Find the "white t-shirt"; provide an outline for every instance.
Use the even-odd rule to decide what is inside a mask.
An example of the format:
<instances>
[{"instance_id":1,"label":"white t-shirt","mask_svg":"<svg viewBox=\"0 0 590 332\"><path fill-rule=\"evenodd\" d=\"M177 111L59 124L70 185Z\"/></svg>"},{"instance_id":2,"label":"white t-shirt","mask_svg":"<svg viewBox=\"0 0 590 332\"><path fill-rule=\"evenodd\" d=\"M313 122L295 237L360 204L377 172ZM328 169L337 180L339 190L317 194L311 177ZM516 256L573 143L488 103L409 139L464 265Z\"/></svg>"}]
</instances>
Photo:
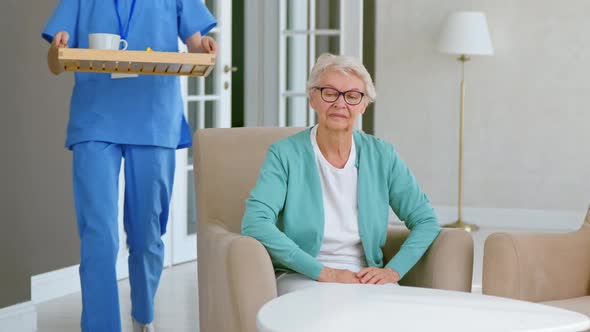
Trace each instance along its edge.
<instances>
[{"instance_id":1,"label":"white t-shirt","mask_svg":"<svg viewBox=\"0 0 590 332\"><path fill-rule=\"evenodd\" d=\"M322 189L324 213L324 237L317 259L324 265L332 268L347 269L356 272L367 266L364 252L359 234L358 225L357 184L358 171L355 166L356 152L353 138L350 153L346 165L341 169L335 167L326 160L319 148L317 142L317 125L312 128L310 138L315 153Z\"/></svg>"}]
</instances>

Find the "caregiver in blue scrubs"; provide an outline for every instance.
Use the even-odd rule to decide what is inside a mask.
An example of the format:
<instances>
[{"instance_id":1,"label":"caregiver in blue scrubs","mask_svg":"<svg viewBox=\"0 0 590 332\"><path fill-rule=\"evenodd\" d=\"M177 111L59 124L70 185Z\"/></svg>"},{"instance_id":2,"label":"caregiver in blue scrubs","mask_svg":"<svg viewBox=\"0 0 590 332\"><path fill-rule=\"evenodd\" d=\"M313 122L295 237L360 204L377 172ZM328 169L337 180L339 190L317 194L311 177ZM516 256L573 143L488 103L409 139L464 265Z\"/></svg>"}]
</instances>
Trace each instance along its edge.
<instances>
[{"instance_id":1,"label":"caregiver in blue scrubs","mask_svg":"<svg viewBox=\"0 0 590 332\"><path fill-rule=\"evenodd\" d=\"M164 248L161 236L165 234L175 169L175 150L191 146L191 131L184 116L179 77L151 75L117 78L110 74L76 73L70 108L70 115L65 146L73 152L73 186L81 248L80 273L83 305L81 327L84 332L121 332L121 325L115 265L118 249L118 182L121 163L125 162L124 224L127 237L129 273L134 331L153 331L154 301L163 266ZM51 44L48 54L49 70L56 75L64 71L57 61L58 47L88 48L88 34L93 33L114 33L128 41L128 50L145 50L149 47L156 51L178 52L178 36L188 45L189 51L215 53L217 48L215 41L205 35L217 24L216 20L200 0L61 0L41 35Z\"/></svg>"}]
</instances>

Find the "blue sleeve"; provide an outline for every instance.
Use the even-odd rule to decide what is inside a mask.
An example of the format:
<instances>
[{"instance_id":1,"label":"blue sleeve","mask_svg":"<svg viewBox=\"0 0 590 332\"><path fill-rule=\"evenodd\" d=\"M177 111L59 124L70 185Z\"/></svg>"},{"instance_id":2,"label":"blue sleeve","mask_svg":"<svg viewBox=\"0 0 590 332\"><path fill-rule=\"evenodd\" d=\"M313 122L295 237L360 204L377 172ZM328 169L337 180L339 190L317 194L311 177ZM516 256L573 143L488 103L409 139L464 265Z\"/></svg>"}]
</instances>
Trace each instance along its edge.
<instances>
[{"instance_id":1,"label":"blue sleeve","mask_svg":"<svg viewBox=\"0 0 590 332\"><path fill-rule=\"evenodd\" d=\"M77 27L79 14L79 0L61 0L47 23L42 33L42 38L51 43L55 34L60 31L66 31L69 35L68 46L74 48L78 47Z\"/></svg>"},{"instance_id":2,"label":"blue sleeve","mask_svg":"<svg viewBox=\"0 0 590 332\"><path fill-rule=\"evenodd\" d=\"M304 251L291 239L277 227L278 216L283 209L287 192L287 174L275 149L275 145L271 145L268 151L255 186L246 202L245 213L242 220L242 234L254 238L263 244L271 256L273 263L278 263L294 271L307 276L315 280L318 278L323 266L318 260Z\"/></svg>"},{"instance_id":3,"label":"blue sleeve","mask_svg":"<svg viewBox=\"0 0 590 332\"><path fill-rule=\"evenodd\" d=\"M178 30L179 36L182 40L184 42L191 36L199 31L202 37L217 25L217 21L201 0L177 0L178 26Z\"/></svg>"},{"instance_id":4,"label":"blue sleeve","mask_svg":"<svg viewBox=\"0 0 590 332\"><path fill-rule=\"evenodd\" d=\"M392 162L392 166L388 185L389 187L389 202L394 212L406 225L410 229L410 233L398 252L386 265L386 267L393 269L402 277L416 264L439 234L440 228L437 218L431 205L428 199L419 186L414 176L404 162L398 156L392 146L389 146L389 152Z\"/></svg>"}]
</instances>

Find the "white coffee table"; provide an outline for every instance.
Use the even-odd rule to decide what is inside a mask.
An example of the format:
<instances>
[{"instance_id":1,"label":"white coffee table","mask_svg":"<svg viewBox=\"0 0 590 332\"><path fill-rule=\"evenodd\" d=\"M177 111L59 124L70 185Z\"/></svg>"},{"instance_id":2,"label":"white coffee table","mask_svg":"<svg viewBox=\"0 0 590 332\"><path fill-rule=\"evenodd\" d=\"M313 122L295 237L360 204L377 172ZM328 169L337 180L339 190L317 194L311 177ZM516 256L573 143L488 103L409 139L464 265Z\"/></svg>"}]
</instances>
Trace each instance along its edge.
<instances>
[{"instance_id":1,"label":"white coffee table","mask_svg":"<svg viewBox=\"0 0 590 332\"><path fill-rule=\"evenodd\" d=\"M366 285L322 284L320 287L310 288L290 293L274 299L263 306L257 314L257 325L260 332L306 332L413 331L439 331L468 332L503 331L552 332L583 331L590 328L590 320L587 316L574 312L539 304L476 294L411 287Z\"/></svg>"}]
</instances>

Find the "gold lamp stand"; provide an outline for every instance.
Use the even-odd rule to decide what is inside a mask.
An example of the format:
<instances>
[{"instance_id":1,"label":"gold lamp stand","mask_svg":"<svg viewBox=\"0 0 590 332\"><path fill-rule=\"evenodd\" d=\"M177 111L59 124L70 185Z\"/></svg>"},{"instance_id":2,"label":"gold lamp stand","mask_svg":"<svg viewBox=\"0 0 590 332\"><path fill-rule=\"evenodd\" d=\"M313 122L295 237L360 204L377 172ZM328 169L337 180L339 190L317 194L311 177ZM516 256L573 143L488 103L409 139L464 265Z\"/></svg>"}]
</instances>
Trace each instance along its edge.
<instances>
[{"instance_id":1,"label":"gold lamp stand","mask_svg":"<svg viewBox=\"0 0 590 332\"><path fill-rule=\"evenodd\" d=\"M479 228L477 225L464 222L462 218L462 190L463 185L462 181L463 163L463 142L464 120L464 107L465 85L464 72L465 62L470 60L470 58L463 54L457 60L461 62L462 66L462 78L460 86L461 93L460 98L460 126L459 149L458 190L458 219L453 223L444 225L443 227L452 228L460 228L465 230L468 232L473 232L478 230Z\"/></svg>"}]
</instances>

